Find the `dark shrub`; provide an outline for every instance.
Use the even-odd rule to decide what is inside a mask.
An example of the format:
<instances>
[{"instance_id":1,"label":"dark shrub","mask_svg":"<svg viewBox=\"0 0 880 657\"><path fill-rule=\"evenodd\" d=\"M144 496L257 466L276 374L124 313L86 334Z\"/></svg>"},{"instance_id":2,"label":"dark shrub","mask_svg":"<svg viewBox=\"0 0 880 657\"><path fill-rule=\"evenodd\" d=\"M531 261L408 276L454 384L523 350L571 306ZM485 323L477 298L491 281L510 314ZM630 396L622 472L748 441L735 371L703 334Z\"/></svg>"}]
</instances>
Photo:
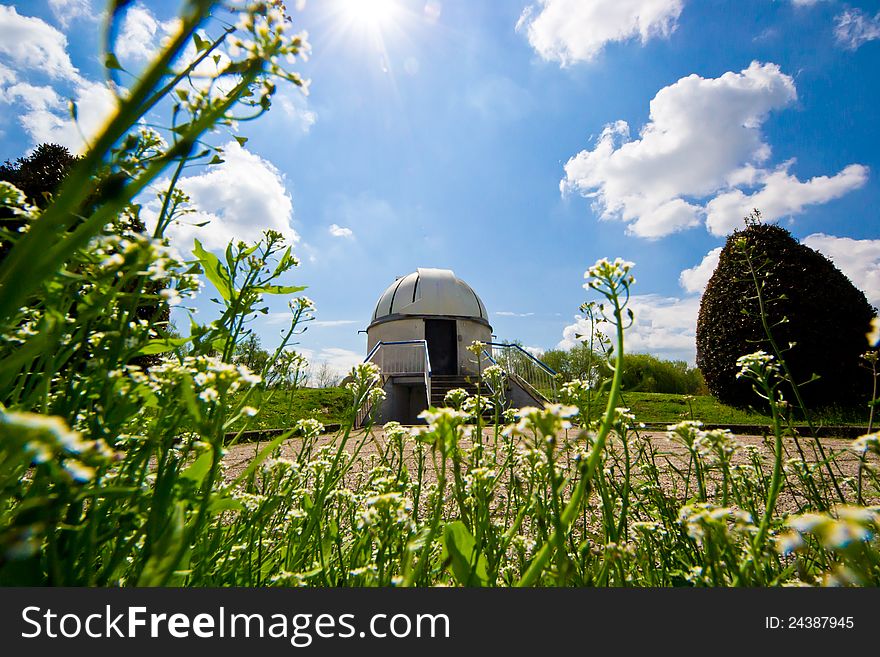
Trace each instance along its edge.
<instances>
[{"instance_id":1,"label":"dark shrub","mask_svg":"<svg viewBox=\"0 0 880 657\"><path fill-rule=\"evenodd\" d=\"M737 357L760 350L773 354L761 319L755 285L749 266L750 260L761 285L767 319L776 343L782 350L796 383L806 383L816 373L820 378L804 385L800 391L810 406L852 405L867 393L866 373L859 366L859 357L868 347L865 337L869 322L875 313L863 294L823 255L801 244L786 230L776 225L753 223L729 236L720 256L718 265L702 297L696 333L697 363L712 394L725 403L740 406L754 405L760 401L746 381L736 379ZM790 390L783 393L790 402L796 401Z\"/></svg>"}]
</instances>

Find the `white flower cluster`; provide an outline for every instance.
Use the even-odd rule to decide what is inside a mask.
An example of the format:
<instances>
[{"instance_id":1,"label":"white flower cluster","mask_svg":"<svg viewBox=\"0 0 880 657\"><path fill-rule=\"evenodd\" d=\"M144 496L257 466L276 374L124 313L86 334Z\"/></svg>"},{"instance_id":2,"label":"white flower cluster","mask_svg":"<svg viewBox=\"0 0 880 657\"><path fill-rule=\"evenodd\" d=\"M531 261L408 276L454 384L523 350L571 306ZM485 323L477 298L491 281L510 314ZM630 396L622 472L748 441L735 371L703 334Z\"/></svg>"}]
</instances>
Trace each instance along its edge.
<instances>
[{"instance_id":1,"label":"white flower cluster","mask_svg":"<svg viewBox=\"0 0 880 657\"><path fill-rule=\"evenodd\" d=\"M719 531L724 535L753 533L757 530L751 514L739 509L731 507L722 507L709 503L697 503L682 507L679 512L679 522L685 526L689 536L701 543L709 532L713 530Z\"/></svg>"},{"instance_id":2,"label":"white flower cluster","mask_svg":"<svg viewBox=\"0 0 880 657\"><path fill-rule=\"evenodd\" d=\"M584 289L609 290L617 290L621 285L628 287L635 283L635 279L629 272L634 267L634 263L617 258L612 262L605 258L601 258L585 272L584 277L587 281L584 285Z\"/></svg>"},{"instance_id":3,"label":"white flower cluster","mask_svg":"<svg viewBox=\"0 0 880 657\"><path fill-rule=\"evenodd\" d=\"M371 528L386 524L401 526L408 526L411 521L412 501L399 492L394 491L367 496L365 500L365 505L359 516L357 525L358 529Z\"/></svg>"},{"instance_id":4,"label":"white flower cluster","mask_svg":"<svg viewBox=\"0 0 880 657\"><path fill-rule=\"evenodd\" d=\"M261 382L261 377L253 373L245 364L235 365L223 362L218 356L186 356L182 362L175 359L167 359L143 372L138 369L126 368L134 382L146 384L157 395L177 395L177 384L186 378L191 380L198 399L207 404L215 404L226 392L233 393L243 388L252 388Z\"/></svg>"},{"instance_id":5,"label":"white flower cluster","mask_svg":"<svg viewBox=\"0 0 880 657\"><path fill-rule=\"evenodd\" d=\"M536 407L522 407L517 411L518 423L506 426L501 433L506 437L517 435L539 435L548 440L555 441L557 434L572 427L571 419L579 413L578 407L568 405L545 403L544 408L540 409Z\"/></svg>"},{"instance_id":6,"label":"white flower cluster","mask_svg":"<svg viewBox=\"0 0 880 657\"><path fill-rule=\"evenodd\" d=\"M298 421L295 426L297 432L307 439L313 439L320 435L324 430L324 425L316 419L310 418L308 419L302 419Z\"/></svg>"},{"instance_id":7,"label":"white flower cluster","mask_svg":"<svg viewBox=\"0 0 880 657\"><path fill-rule=\"evenodd\" d=\"M852 443L851 447L857 454L864 455L870 452L880 455L880 432L875 432L873 433L863 435L858 438Z\"/></svg>"},{"instance_id":8,"label":"white flower cluster","mask_svg":"<svg viewBox=\"0 0 880 657\"><path fill-rule=\"evenodd\" d=\"M735 377L740 378L748 376L753 378L762 376L764 372L778 372L779 366L772 355L768 354L762 350L741 356L737 359L736 364L739 370Z\"/></svg>"},{"instance_id":9,"label":"white flower cluster","mask_svg":"<svg viewBox=\"0 0 880 657\"><path fill-rule=\"evenodd\" d=\"M4 181L0 181L0 207L8 208L15 215L28 218L34 217L38 213L38 209L27 202L27 198L24 192L11 183Z\"/></svg>"},{"instance_id":10,"label":"white flower cluster","mask_svg":"<svg viewBox=\"0 0 880 657\"><path fill-rule=\"evenodd\" d=\"M95 465L106 463L116 456L115 452L106 445L103 440L85 440L79 432L71 430L61 418L34 413L22 412L0 412L0 441L10 443L22 442L24 451L34 464L59 464L72 480L83 482L89 481L94 478L96 471Z\"/></svg>"},{"instance_id":11,"label":"white flower cluster","mask_svg":"<svg viewBox=\"0 0 880 657\"><path fill-rule=\"evenodd\" d=\"M846 550L853 543L867 541L875 537L880 529L880 507L846 506L837 506L829 513L807 513L790 517L786 523L793 531L780 537L777 542L777 549L784 555L804 547L806 535L813 535L824 548L836 551Z\"/></svg>"}]
</instances>

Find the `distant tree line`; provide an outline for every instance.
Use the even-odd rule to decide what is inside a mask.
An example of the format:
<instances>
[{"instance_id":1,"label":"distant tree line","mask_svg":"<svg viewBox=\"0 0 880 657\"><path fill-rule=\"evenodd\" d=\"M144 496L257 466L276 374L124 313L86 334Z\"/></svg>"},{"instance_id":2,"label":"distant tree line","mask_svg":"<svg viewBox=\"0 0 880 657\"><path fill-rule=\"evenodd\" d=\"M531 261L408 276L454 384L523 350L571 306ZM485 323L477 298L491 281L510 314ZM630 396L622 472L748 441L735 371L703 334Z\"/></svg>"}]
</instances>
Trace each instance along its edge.
<instances>
[{"instance_id":1,"label":"distant tree line","mask_svg":"<svg viewBox=\"0 0 880 657\"><path fill-rule=\"evenodd\" d=\"M700 370L680 360L665 360L649 354L627 354L624 361L623 386L625 391L679 394L709 394ZM587 344L579 343L569 350L555 349L544 352L539 358L559 373L563 381L568 381L578 378L596 383L612 375L612 364L604 356L591 350Z\"/></svg>"}]
</instances>

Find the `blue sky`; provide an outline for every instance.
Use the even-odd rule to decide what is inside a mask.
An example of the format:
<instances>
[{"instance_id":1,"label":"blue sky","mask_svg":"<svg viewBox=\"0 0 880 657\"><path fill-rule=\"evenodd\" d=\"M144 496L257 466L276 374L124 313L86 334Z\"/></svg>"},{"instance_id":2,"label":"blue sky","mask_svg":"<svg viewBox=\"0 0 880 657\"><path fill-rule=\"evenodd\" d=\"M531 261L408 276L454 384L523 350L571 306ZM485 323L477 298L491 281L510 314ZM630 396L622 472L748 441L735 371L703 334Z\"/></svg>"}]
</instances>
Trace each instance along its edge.
<instances>
[{"instance_id":1,"label":"blue sky","mask_svg":"<svg viewBox=\"0 0 880 657\"><path fill-rule=\"evenodd\" d=\"M630 334L629 349L693 361L693 334L699 297L725 237L754 206L831 259L880 306L880 135L876 73L880 59L880 16L876 2L813 0L310 0L294 21L308 31L313 54L296 68L312 81L309 97L285 88L269 115L240 129L249 139L244 149L230 144L226 164L189 174L183 185L212 223L199 238L216 247L229 237L251 237L267 226L285 230L303 261L296 278L318 306L317 319L299 341L311 359L343 369L365 354L363 333L376 300L394 278L420 267L450 267L482 296L497 335L542 349L573 343L585 269L599 257L623 257L636 263L633 308L638 319ZM93 0L35 0L0 5L1 158L15 158L42 141L53 140L78 148L107 105L98 58L100 2ZM170 27L177 2L141 1L130 7L116 51L125 67L136 71ZM258 326L264 344L273 345L282 327L280 313ZM76 130L62 111L66 97L77 98L82 126ZM196 233L182 230L174 239L185 250ZM203 317L211 311L204 299L197 304ZM216 144L230 142L229 134L217 134Z\"/></svg>"}]
</instances>

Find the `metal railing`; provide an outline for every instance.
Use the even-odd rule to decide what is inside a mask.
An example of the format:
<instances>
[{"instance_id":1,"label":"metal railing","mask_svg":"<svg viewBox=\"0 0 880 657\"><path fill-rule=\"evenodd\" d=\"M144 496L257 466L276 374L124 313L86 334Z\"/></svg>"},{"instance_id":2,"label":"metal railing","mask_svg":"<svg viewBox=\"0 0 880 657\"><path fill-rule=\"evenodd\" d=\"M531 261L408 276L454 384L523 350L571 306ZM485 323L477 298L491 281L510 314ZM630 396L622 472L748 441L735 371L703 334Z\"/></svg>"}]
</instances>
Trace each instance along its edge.
<instances>
[{"instance_id":1,"label":"metal railing","mask_svg":"<svg viewBox=\"0 0 880 657\"><path fill-rule=\"evenodd\" d=\"M491 363L499 366L507 372L508 376L516 381L530 392L537 394L538 398L553 402L557 402L557 373L551 368L517 344L495 343L487 343L483 353Z\"/></svg>"},{"instance_id":2,"label":"metal railing","mask_svg":"<svg viewBox=\"0 0 880 657\"><path fill-rule=\"evenodd\" d=\"M431 367L427 341L423 340L381 341L376 344L363 361L372 362L378 366L381 372L379 385L383 388L388 379L393 376L410 375L421 375L425 383L427 406L431 406ZM361 426L372 410L366 401L357 414L357 426Z\"/></svg>"}]
</instances>

